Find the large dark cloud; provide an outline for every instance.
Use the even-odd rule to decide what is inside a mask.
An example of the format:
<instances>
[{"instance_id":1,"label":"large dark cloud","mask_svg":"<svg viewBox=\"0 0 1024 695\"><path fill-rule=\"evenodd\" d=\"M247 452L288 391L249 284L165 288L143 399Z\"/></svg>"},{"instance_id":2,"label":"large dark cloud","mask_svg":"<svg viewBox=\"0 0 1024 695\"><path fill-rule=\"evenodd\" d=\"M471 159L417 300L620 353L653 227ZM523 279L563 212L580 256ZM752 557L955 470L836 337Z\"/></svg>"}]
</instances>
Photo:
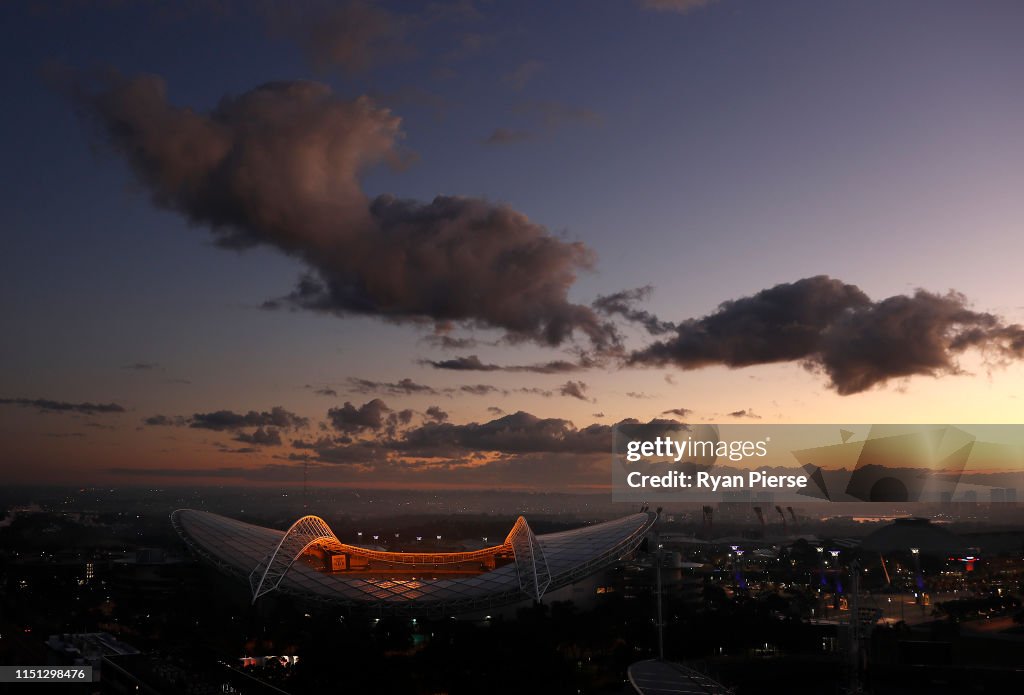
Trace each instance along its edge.
<instances>
[{"instance_id":1,"label":"large dark cloud","mask_svg":"<svg viewBox=\"0 0 1024 695\"><path fill-rule=\"evenodd\" d=\"M236 430L248 427L272 427L284 430L300 429L309 426L309 419L291 412L280 406L276 406L269 411L259 411L251 410L245 413L239 413L229 410L222 410L205 413L196 413L187 420L189 427L199 429L207 429L217 431L225 431ZM164 422L153 422L147 424L172 424Z\"/></svg>"},{"instance_id":2,"label":"large dark cloud","mask_svg":"<svg viewBox=\"0 0 1024 695\"><path fill-rule=\"evenodd\" d=\"M965 297L957 293L938 295L919 290L913 296L893 296L861 310L844 314L823 334L819 362L840 394L856 393L893 378L921 375L953 374L961 371L955 356L971 348L978 349L999 359L1018 359L1024 356L1024 326L1005 324L997 315L969 310Z\"/></svg>"},{"instance_id":3,"label":"large dark cloud","mask_svg":"<svg viewBox=\"0 0 1024 695\"><path fill-rule=\"evenodd\" d=\"M959 372L956 356L973 347L1003 360L1024 356L1024 327L1007 324L994 315L969 309L965 296L952 292L943 295L922 291L873 302L860 288L823 275L775 286L748 297L725 302L713 314L679 323L673 336L633 353L627 361L634 365L674 365L689 370L717 364L732 367L795 361L827 374L834 389L842 395L860 392L895 378L917 375L939 375Z\"/></svg>"},{"instance_id":4,"label":"large dark cloud","mask_svg":"<svg viewBox=\"0 0 1024 695\"><path fill-rule=\"evenodd\" d=\"M38 409L42 412L70 412L84 414L100 414L121 413L125 412L125 408L115 403L68 402L48 399L10 398L0 398L0 405L11 405Z\"/></svg>"},{"instance_id":5,"label":"large dark cloud","mask_svg":"<svg viewBox=\"0 0 1024 695\"><path fill-rule=\"evenodd\" d=\"M583 243L562 241L511 207L475 198L440 196L427 203L383 195L369 199L358 179L371 165L402 162L400 118L365 97L349 100L335 95L327 85L310 82L275 82L223 100L207 113L169 104L163 80L152 75L129 79L113 76L88 86L79 78L73 89L82 110L96 121L114 149L125 157L158 206L182 213L191 223L209 228L217 244L231 249L267 245L304 260L311 270L291 295L271 303L342 315L363 314L398 321L449 323L500 329L510 340L529 340L556 346L578 332L600 347L616 341L615 329L588 307L571 303L567 297L579 271L592 266L593 254Z\"/></svg>"},{"instance_id":6,"label":"large dark cloud","mask_svg":"<svg viewBox=\"0 0 1024 695\"><path fill-rule=\"evenodd\" d=\"M676 326L676 335L634 353L629 360L634 364L673 364L688 369L720 364L732 367L806 359L818 348L823 332L848 310L869 305L870 299L856 287L825 276L818 276L791 283L781 284L748 297L722 303L716 312L702 318L688 320Z\"/></svg>"}]
</instances>

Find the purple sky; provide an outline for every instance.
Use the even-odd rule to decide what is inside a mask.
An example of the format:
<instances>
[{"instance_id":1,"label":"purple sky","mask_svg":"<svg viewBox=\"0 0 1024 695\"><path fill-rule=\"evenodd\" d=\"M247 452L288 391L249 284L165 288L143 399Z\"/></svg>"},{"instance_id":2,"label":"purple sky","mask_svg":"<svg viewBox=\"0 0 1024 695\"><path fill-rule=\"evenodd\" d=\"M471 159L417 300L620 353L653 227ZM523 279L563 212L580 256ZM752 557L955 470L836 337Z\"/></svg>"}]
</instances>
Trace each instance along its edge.
<instances>
[{"instance_id":1,"label":"purple sky","mask_svg":"<svg viewBox=\"0 0 1024 695\"><path fill-rule=\"evenodd\" d=\"M1012 0L826 3L775 0L417 3L209 3L193 0L170 10L114 3L14 2L0 8L4 86L0 310L0 480L93 482L299 480L303 456L320 469L320 480L358 484L586 486L604 483L607 428L625 418L784 422L1019 422L1024 303L1018 289L1024 191L1024 7Z\"/></svg>"}]
</instances>

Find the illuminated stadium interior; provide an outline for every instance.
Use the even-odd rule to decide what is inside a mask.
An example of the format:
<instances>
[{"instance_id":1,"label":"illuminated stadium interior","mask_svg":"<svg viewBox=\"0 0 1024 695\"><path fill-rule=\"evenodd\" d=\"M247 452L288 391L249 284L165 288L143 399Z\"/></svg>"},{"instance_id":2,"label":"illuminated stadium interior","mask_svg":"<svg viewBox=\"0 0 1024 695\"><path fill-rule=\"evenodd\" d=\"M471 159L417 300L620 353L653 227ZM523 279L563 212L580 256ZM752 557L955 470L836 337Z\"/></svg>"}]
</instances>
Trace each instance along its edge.
<instances>
[{"instance_id":1,"label":"illuminated stadium interior","mask_svg":"<svg viewBox=\"0 0 1024 695\"><path fill-rule=\"evenodd\" d=\"M531 599L540 600L548 591L569 585L611 564L636 549L658 516L653 512L644 512L568 531L537 536L521 516L501 544L465 552L394 552L342 543L322 518L304 515L285 531L261 527L203 511L179 510L172 513L172 524L192 550L227 574L248 580L253 603L274 591L329 605L368 608L380 613L423 614L448 614L494 607Z\"/></svg>"}]
</instances>

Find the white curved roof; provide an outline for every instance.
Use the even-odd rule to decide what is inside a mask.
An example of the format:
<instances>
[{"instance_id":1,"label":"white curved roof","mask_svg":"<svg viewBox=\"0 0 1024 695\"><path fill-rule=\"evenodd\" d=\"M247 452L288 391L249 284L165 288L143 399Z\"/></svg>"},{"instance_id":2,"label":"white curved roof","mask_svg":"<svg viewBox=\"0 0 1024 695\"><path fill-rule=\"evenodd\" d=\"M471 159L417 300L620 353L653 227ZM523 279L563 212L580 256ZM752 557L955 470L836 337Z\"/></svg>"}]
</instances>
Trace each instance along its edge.
<instances>
[{"instance_id":1,"label":"white curved roof","mask_svg":"<svg viewBox=\"0 0 1024 695\"><path fill-rule=\"evenodd\" d=\"M574 582L607 566L631 552L638 546L658 516L652 512L644 512L568 531L536 536L525 527L530 539L539 549L529 560L529 571L536 572L536 563L543 562L550 581L538 591L525 588L520 577L527 569L518 551L515 561L477 575L433 578L420 577L380 578L322 572L301 562L291 563L277 581L276 590L309 599L342 606L368 606L382 611L408 613L448 613L518 602ZM176 530L194 551L229 574L250 578L262 570L285 539L286 532L254 525L208 512L180 509L171 515Z\"/></svg>"}]
</instances>

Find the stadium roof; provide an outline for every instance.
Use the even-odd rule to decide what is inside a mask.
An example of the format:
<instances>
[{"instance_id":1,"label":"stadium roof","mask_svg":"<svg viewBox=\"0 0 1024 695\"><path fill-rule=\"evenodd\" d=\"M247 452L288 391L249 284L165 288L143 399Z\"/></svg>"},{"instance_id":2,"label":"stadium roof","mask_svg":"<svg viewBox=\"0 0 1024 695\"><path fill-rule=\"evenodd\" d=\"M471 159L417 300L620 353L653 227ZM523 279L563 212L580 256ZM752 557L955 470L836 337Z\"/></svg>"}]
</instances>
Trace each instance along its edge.
<instances>
[{"instance_id":1,"label":"stadium roof","mask_svg":"<svg viewBox=\"0 0 1024 695\"><path fill-rule=\"evenodd\" d=\"M874 531L865 538L860 546L867 551L888 553L895 552L908 552L912 548L916 548L925 555L941 556L954 553L959 553L965 550L965 543L956 535L950 531L934 524L924 518L897 518L893 523Z\"/></svg>"},{"instance_id":2,"label":"stadium roof","mask_svg":"<svg viewBox=\"0 0 1024 695\"><path fill-rule=\"evenodd\" d=\"M658 516L653 512L644 512L563 532L535 536L523 516L518 519L503 544L463 553L433 552L402 553L382 551L341 543L325 522L317 516L303 516L286 531L257 526L212 513L193 510L177 510L171 515L173 527L196 553L228 574L248 579L253 602L268 593L276 591L337 606L366 607L385 613L418 614L452 614L541 598L546 592L572 583L602 569L636 549ZM343 570L335 571L301 560L312 554L328 557L339 556Z\"/></svg>"}]
</instances>

